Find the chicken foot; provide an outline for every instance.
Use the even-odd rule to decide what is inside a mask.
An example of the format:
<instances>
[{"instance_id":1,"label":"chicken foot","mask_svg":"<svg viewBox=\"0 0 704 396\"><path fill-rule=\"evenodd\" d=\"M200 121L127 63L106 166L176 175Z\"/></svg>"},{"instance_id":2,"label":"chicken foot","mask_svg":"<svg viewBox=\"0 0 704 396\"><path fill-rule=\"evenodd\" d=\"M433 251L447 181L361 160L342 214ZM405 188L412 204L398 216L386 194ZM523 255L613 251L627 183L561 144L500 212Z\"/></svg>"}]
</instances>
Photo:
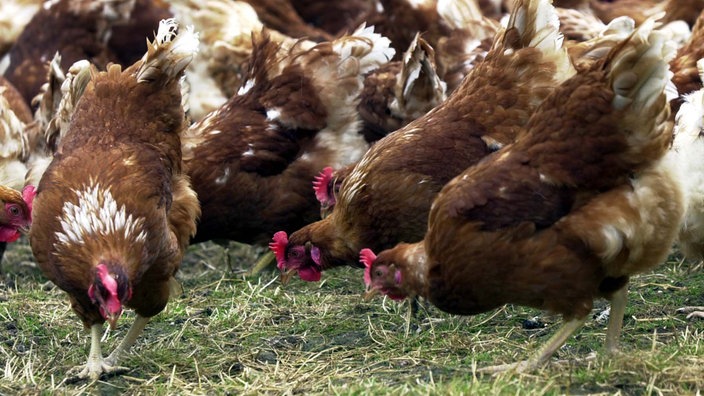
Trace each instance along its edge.
<instances>
[{"instance_id":1,"label":"chicken foot","mask_svg":"<svg viewBox=\"0 0 704 396\"><path fill-rule=\"evenodd\" d=\"M143 331L150 320L150 318L143 317L137 314L134 322L121 342L106 359L105 361L112 366L115 366L124 353L128 352L129 350L136 341Z\"/></svg>"},{"instance_id":2,"label":"chicken foot","mask_svg":"<svg viewBox=\"0 0 704 396\"><path fill-rule=\"evenodd\" d=\"M88 360L85 366L79 366L73 369L69 372L80 370L77 374L70 376L65 382L72 383L87 379L93 381L97 381L102 374L118 374L128 371L123 367L118 367L108 360L103 359L100 342L103 328L102 324L94 324L91 328L91 345Z\"/></svg>"},{"instance_id":3,"label":"chicken foot","mask_svg":"<svg viewBox=\"0 0 704 396\"><path fill-rule=\"evenodd\" d=\"M688 314L685 319L700 318L704 318L704 306L690 306L686 307L683 307L676 310L677 313L688 313Z\"/></svg>"},{"instance_id":4,"label":"chicken foot","mask_svg":"<svg viewBox=\"0 0 704 396\"><path fill-rule=\"evenodd\" d=\"M532 370L542 365L553 355L556 350L560 348L571 335L585 323L587 316L583 318L570 320L564 323L560 329L544 344L533 357L527 360L519 362L485 367L477 370L477 372L482 373L494 374L511 370L514 370L519 373Z\"/></svg>"}]
</instances>

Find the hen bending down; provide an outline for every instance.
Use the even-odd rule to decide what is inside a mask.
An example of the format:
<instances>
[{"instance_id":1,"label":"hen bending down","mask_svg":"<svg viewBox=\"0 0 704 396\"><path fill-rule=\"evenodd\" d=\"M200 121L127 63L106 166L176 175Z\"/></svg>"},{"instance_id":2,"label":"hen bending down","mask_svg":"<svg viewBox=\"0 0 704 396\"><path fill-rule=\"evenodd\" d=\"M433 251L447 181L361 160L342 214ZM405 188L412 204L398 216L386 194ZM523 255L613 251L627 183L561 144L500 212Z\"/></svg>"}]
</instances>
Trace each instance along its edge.
<instances>
[{"instance_id":1,"label":"hen bending down","mask_svg":"<svg viewBox=\"0 0 704 396\"><path fill-rule=\"evenodd\" d=\"M545 362L588 317L596 297L610 298L612 306L606 341L608 351L617 349L626 300L626 286L631 275L649 270L662 262L670 250L684 212L683 195L677 163L667 151L673 134L670 110L664 90L669 81L668 63L675 49L650 19L601 61L567 81L541 105L516 143L488 157L447 183L433 204L424 241L414 244L401 244L376 256L369 250L363 250L360 257L366 266L365 279L371 293L380 292L397 299L415 295L424 296L441 309L454 314L472 315L512 303L548 310L563 315L565 323L537 354L526 362L489 368L488 372L510 368L531 369Z\"/></svg>"},{"instance_id":2,"label":"hen bending down","mask_svg":"<svg viewBox=\"0 0 704 396\"><path fill-rule=\"evenodd\" d=\"M185 248L195 231L195 222L200 210L196 196L181 169L180 135L186 127L181 101L179 80L197 48L198 39L191 29L180 30L174 20L162 20L156 37L141 60L123 71L119 65L111 65L106 72L91 71L91 79L77 104L69 127L39 184L34 207L34 226L30 233L30 242L38 264L46 276L69 295L72 307L85 326L91 328L91 348L87 363L78 377L96 379L102 374L114 371L122 353L130 348L151 318L165 308ZM103 324L107 320L113 329L124 307L133 308L138 316L123 341L106 359L101 356L100 340Z\"/></svg>"},{"instance_id":3,"label":"hen bending down","mask_svg":"<svg viewBox=\"0 0 704 396\"><path fill-rule=\"evenodd\" d=\"M24 176L27 170L25 163L29 152L27 137L25 129L32 119L31 111L13 85L0 76L0 218L0 262L3 256L7 243L16 241L22 232L27 232L31 223L31 207L34 194L34 186L24 186Z\"/></svg>"},{"instance_id":4,"label":"hen bending down","mask_svg":"<svg viewBox=\"0 0 704 396\"><path fill-rule=\"evenodd\" d=\"M450 97L428 113L375 143L343 181L331 214L324 219L309 225L288 236L282 231L274 235L271 247L276 252L279 268L288 276L296 272L303 280L318 281L323 271L337 266L357 264L358 251L365 246L380 249L390 248L402 241L415 242L423 238L429 209L433 199L445 183L485 156L512 142L542 100L561 82L573 75L574 70L564 49L554 9L547 0L520 1L509 23L509 27L498 35L489 54L470 73Z\"/></svg>"},{"instance_id":5,"label":"hen bending down","mask_svg":"<svg viewBox=\"0 0 704 396\"><path fill-rule=\"evenodd\" d=\"M319 218L317 204L310 184L318 171L328 164L341 167L358 160L369 147L360 132L361 124L357 108L364 74L388 62L395 52L389 46L389 40L363 25L357 31L330 42L324 42L311 47L302 41L291 47L275 40L266 33L255 37L253 53L245 80L238 92L221 107L190 127L183 141L184 164L203 207L203 213L194 242L221 239L257 244L266 242L277 229L294 230Z\"/></svg>"}]
</instances>

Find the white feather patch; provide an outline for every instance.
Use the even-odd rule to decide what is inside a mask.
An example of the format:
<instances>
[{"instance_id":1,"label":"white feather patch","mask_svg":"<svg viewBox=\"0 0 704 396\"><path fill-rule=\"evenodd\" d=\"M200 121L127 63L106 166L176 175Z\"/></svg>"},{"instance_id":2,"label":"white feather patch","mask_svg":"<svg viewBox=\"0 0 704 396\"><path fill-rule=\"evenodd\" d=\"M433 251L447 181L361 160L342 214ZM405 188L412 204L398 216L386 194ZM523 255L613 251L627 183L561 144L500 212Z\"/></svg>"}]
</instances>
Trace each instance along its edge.
<instances>
[{"instance_id":1,"label":"white feather patch","mask_svg":"<svg viewBox=\"0 0 704 396\"><path fill-rule=\"evenodd\" d=\"M248 79L243 86L238 89L237 95L243 95L250 91L254 86L256 82L256 79L252 78L254 79Z\"/></svg>"},{"instance_id":2,"label":"white feather patch","mask_svg":"<svg viewBox=\"0 0 704 396\"><path fill-rule=\"evenodd\" d=\"M340 57L343 60L350 58L357 58L359 63L361 73L365 73L387 63L395 54L395 49L391 47L391 43L388 38L374 32L374 27L362 24L352 35L335 40L333 44L333 49Z\"/></svg>"},{"instance_id":3,"label":"white feather patch","mask_svg":"<svg viewBox=\"0 0 704 396\"><path fill-rule=\"evenodd\" d=\"M137 242L145 242L147 235L143 227L144 219L140 217L135 217L127 212L124 204L119 206L109 189L104 189L97 183L91 186L85 186L83 190L74 190L77 198L76 203L68 201L64 203L60 217L61 230L56 233L58 244L69 246L73 244L84 244L88 238L99 236L122 236L126 240Z\"/></svg>"}]
</instances>

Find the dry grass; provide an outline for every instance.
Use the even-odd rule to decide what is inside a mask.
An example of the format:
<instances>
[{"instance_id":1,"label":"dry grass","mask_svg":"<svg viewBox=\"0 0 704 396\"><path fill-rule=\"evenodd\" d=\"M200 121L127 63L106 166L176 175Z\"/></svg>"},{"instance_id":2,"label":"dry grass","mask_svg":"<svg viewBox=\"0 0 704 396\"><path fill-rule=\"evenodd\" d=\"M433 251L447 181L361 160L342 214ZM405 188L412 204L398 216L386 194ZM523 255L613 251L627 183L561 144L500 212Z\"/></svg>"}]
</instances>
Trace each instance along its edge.
<instances>
[{"instance_id":1,"label":"dry grass","mask_svg":"<svg viewBox=\"0 0 704 396\"><path fill-rule=\"evenodd\" d=\"M0 394L96 394L317 394L395 394L400 395L463 394L694 394L704 387L703 322L688 320L674 311L681 305L704 305L704 272L673 259L654 273L634 278L622 337L623 353L610 359L601 352L606 324L593 319L561 349L551 364L533 373L480 376L474 371L479 367L524 359L556 330L560 318L543 315L539 311L512 306L474 317L451 316L425 306L417 319L407 321L407 306L380 299L367 303L361 300L361 272L349 268L325 274L323 283L310 284L294 280L284 289L271 271L250 279L241 275L262 250L230 245L231 270L226 266L222 249L212 243L191 247L181 275L185 292L153 320L123 365L132 369L125 375L93 383L65 384L66 373L72 366L85 364L89 344L88 335L69 308L64 293L48 284L33 263L27 242L12 245L3 261L4 281L0 288ZM116 331L103 342L104 351L110 351L125 333L132 316L128 312ZM606 305L602 300L595 309L597 316ZM538 328L527 330L527 318Z\"/></svg>"}]
</instances>

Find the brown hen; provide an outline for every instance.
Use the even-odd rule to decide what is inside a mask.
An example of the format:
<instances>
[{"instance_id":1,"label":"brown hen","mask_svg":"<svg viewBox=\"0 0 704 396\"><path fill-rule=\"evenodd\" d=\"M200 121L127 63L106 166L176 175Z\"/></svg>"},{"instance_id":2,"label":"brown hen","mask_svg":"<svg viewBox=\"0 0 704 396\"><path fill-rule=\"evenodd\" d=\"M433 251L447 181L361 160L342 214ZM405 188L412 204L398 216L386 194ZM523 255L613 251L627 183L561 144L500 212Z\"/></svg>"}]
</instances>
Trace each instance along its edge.
<instances>
[{"instance_id":1,"label":"brown hen","mask_svg":"<svg viewBox=\"0 0 704 396\"><path fill-rule=\"evenodd\" d=\"M91 348L87 363L78 377L96 379L102 374L116 371L119 358L136 340L152 316L163 310L175 283L174 277L190 238L195 232L199 204L187 177L182 171L180 137L186 126L182 107L179 80L198 46L197 36L190 29L177 32L178 26L174 20L164 20L142 60L124 70L118 65L111 65L106 72L91 70L91 79L76 106L69 127L39 185L34 207L34 222L30 235L32 250L44 275L68 294L72 307L85 326L91 329ZM103 323L107 320L113 329L124 307L135 309L136 319L123 341L107 358L103 360L100 345Z\"/></svg>"},{"instance_id":2,"label":"brown hen","mask_svg":"<svg viewBox=\"0 0 704 396\"><path fill-rule=\"evenodd\" d=\"M546 361L589 316L595 297L610 298L612 306L606 340L607 350L616 351L626 302L626 286L630 276L652 269L667 258L684 212L683 193L677 162L667 155L673 132L665 90L668 80L668 63L674 54L674 47L663 32L653 30L654 21L648 20L622 44L615 47L608 56L562 84L537 110L516 142L457 176L444 187L433 203L424 240L414 244L401 244L376 256L369 250L362 250L361 257L367 268L364 279L373 293L379 291L397 299L409 296L423 295L442 310L464 316L487 311L508 303L527 305L563 315L564 325L529 361L489 368L485 371L532 369Z\"/></svg>"}]
</instances>

